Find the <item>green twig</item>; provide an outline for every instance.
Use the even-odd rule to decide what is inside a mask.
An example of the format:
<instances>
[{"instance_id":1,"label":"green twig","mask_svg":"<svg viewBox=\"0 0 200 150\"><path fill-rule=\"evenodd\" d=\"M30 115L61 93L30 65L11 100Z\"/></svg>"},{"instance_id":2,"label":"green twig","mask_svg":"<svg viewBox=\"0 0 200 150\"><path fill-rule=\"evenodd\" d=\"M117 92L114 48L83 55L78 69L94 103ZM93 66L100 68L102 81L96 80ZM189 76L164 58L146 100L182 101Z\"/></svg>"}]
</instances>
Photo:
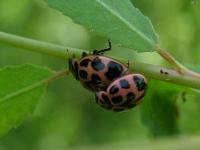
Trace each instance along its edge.
<instances>
[{"instance_id":1,"label":"green twig","mask_svg":"<svg viewBox=\"0 0 200 150\"><path fill-rule=\"evenodd\" d=\"M83 50L78 49L70 47L63 46L50 43L40 41L23 37L14 35L13 34L3 33L5 32L0 32L0 43L4 43L5 44L10 45L27 50L30 50L36 52L43 53L49 55L58 57L67 58L71 57L73 53L76 57L80 57L83 51ZM86 50L85 52L87 52Z\"/></svg>"},{"instance_id":2,"label":"green twig","mask_svg":"<svg viewBox=\"0 0 200 150\"><path fill-rule=\"evenodd\" d=\"M163 49L158 46L157 45L156 50L160 56L161 55L168 63L170 63L174 68L175 69L180 73L184 75L185 74L190 74L192 76L196 77L200 77L200 74L197 73L192 71L185 67L176 60L170 53Z\"/></svg>"},{"instance_id":3,"label":"green twig","mask_svg":"<svg viewBox=\"0 0 200 150\"><path fill-rule=\"evenodd\" d=\"M69 47L63 46L58 45L39 41L22 37L6 33L0 32L0 43L2 43L6 44L25 49L25 50L29 50L53 56L61 57L66 59L75 55L76 57L80 57L83 52L88 52L85 50L77 49ZM186 72L181 74L177 71L172 69L164 68L164 67L147 64L139 62L132 62L134 63L130 63L130 69L131 71L141 73L147 76L147 77L155 79L173 83L182 85L187 86L193 88L200 89L200 77L198 76L193 76L190 72ZM120 58L119 60L125 63L127 62L125 61Z\"/></svg>"},{"instance_id":4,"label":"green twig","mask_svg":"<svg viewBox=\"0 0 200 150\"><path fill-rule=\"evenodd\" d=\"M70 71L68 69L64 69L66 70L59 71L54 74L54 75L43 81L43 83L47 84L47 85L51 83L53 81L60 78L70 74Z\"/></svg>"}]
</instances>

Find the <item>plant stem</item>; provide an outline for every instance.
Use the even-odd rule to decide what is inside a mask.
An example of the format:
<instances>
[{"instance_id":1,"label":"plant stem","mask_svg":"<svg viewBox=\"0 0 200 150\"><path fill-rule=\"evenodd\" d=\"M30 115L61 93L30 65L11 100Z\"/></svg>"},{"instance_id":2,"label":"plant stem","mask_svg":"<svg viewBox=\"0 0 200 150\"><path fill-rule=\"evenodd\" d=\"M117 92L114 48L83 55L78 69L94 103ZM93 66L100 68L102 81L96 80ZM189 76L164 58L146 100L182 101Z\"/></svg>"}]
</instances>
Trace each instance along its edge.
<instances>
[{"instance_id":1,"label":"plant stem","mask_svg":"<svg viewBox=\"0 0 200 150\"><path fill-rule=\"evenodd\" d=\"M184 74L186 73L191 75L195 77L200 77L200 74L199 74L188 69L178 62L170 53L163 49L158 46L157 45L156 50L158 53L160 55L174 67L179 73Z\"/></svg>"},{"instance_id":2,"label":"plant stem","mask_svg":"<svg viewBox=\"0 0 200 150\"><path fill-rule=\"evenodd\" d=\"M49 84L53 81L62 77L66 76L71 72L69 70L65 69L66 70L59 71L54 74L54 75L47 79L43 81L43 83L48 84Z\"/></svg>"},{"instance_id":3,"label":"plant stem","mask_svg":"<svg viewBox=\"0 0 200 150\"><path fill-rule=\"evenodd\" d=\"M36 52L42 53L53 56L67 58L72 57L72 55L75 55L76 57L80 57L83 51L83 50L78 49L70 47L63 46L50 43L40 41L23 37L14 35L13 34L3 33L5 32L0 32L0 43L4 43L5 44L10 45L27 50L30 50ZM86 50L85 52L87 52ZM71 52L73 53L70 53Z\"/></svg>"},{"instance_id":4,"label":"plant stem","mask_svg":"<svg viewBox=\"0 0 200 150\"><path fill-rule=\"evenodd\" d=\"M138 62L134 62L130 65L133 66L130 68L134 71L132 72L138 72L143 74L148 77L153 79L160 80L167 82L169 82L186 86L198 89L200 89L200 77L194 76L193 76L190 74L189 73L181 74L177 71L169 68L164 68L164 67L147 64Z\"/></svg>"},{"instance_id":5,"label":"plant stem","mask_svg":"<svg viewBox=\"0 0 200 150\"><path fill-rule=\"evenodd\" d=\"M171 56L172 55L163 49L159 47L156 47L156 50L158 53L160 55L168 62L173 66L174 66L174 68L178 70L180 73L184 73L184 67L178 62L177 62L175 58Z\"/></svg>"},{"instance_id":6,"label":"plant stem","mask_svg":"<svg viewBox=\"0 0 200 150\"><path fill-rule=\"evenodd\" d=\"M79 57L81 56L83 52L87 52L88 51L84 50L53 44L39 41L22 37L6 33L0 32L0 43L2 43L14 46L20 48L46 54L48 55L55 56L67 59L75 55L75 57ZM193 88L200 89L200 77L192 75L191 73L187 71L182 73L182 74L176 70L166 68L162 67L139 62L132 62L129 67L131 71L141 73L150 78L151 78L164 81L182 85L187 86ZM126 61L120 58L119 61L126 63ZM61 75L62 77L63 73L62 71ZM66 73L68 72L63 72Z\"/></svg>"}]
</instances>

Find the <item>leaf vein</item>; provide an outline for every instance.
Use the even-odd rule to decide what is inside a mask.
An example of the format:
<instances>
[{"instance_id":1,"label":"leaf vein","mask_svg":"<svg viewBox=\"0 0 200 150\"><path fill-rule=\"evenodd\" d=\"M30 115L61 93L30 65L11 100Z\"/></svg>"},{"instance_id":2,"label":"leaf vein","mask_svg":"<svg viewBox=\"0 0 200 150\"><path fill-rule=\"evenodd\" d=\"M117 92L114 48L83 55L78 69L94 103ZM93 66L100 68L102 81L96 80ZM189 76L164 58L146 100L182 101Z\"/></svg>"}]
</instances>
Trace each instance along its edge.
<instances>
[{"instance_id":1,"label":"leaf vein","mask_svg":"<svg viewBox=\"0 0 200 150\"><path fill-rule=\"evenodd\" d=\"M112 12L110 13L117 17L123 22L124 22L125 25L127 25L127 27L131 29L131 30L139 35L149 43L152 45L153 45L153 41L146 36L145 35L145 34L138 30L138 29L131 25L131 23L129 23L129 21L124 18L118 13L112 9L112 8L107 5L101 0L96 0L97 2L110 12Z\"/></svg>"}]
</instances>

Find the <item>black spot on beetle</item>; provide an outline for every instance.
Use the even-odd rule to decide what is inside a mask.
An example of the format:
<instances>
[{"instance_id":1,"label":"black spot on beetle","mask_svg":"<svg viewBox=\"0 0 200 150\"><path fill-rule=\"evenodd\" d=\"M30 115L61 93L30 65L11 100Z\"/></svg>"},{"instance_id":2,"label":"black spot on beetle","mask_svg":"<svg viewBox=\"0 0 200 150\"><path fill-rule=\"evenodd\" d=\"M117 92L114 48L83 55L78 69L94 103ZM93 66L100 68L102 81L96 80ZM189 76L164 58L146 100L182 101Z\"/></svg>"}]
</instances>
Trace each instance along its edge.
<instances>
[{"instance_id":1,"label":"black spot on beetle","mask_svg":"<svg viewBox=\"0 0 200 150\"><path fill-rule=\"evenodd\" d=\"M139 98L134 101L137 102L141 100L145 95L145 93L143 93Z\"/></svg>"},{"instance_id":2,"label":"black spot on beetle","mask_svg":"<svg viewBox=\"0 0 200 150\"><path fill-rule=\"evenodd\" d=\"M114 104L118 104L122 102L123 98L122 96L114 96L116 97L112 97L112 101Z\"/></svg>"},{"instance_id":3,"label":"black spot on beetle","mask_svg":"<svg viewBox=\"0 0 200 150\"><path fill-rule=\"evenodd\" d=\"M146 86L147 86L145 82L143 77L137 76L133 76L133 79L136 84L138 91L140 91L145 90Z\"/></svg>"},{"instance_id":4,"label":"black spot on beetle","mask_svg":"<svg viewBox=\"0 0 200 150\"><path fill-rule=\"evenodd\" d=\"M77 62L73 59L69 59L68 63L69 67L69 69L72 73L74 77L78 80L79 80L78 75L78 66Z\"/></svg>"},{"instance_id":5,"label":"black spot on beetle","mask_svg":"<svg viewBox=\"0 0 200 150\"><path fill-rule=\"evenodd\" d=\"M101 105L101 107L106 108L104 109L110 110L111 108L109 105L105 104L106 105Z\"/></svg>"},{"instance_id":6,"label":"black spot on beetle","mask_svg":"<svg viewBox=\"0 0 200 150\"><path fill-rule=\"evenodd\" d=\"M105 67L105 65L101 62L101 58L100 60L97 56L92 62L91 65L94 70L99 71L104 69Z\"/></svg>"},{"instance_id":7,"label":"black spot on beetle","mask_svg":"<svg viewBox=\"0 0 200 150\"><path fill-rule=\"evenodd\" d=\"M131 105L133 101L134 100L135 102L134 98L135 100L135 94L131 92L129 92L126 96L127 99L125 103L122 104L122 106L128 108L130 104Z\"/></svg>"},{"instance_id":8,"label":"black spot on beetle","mask_svg":"<svg viewBox=\"0 0 200 150\"><path fill-rule=\"evenodd\" d=\"M91 60L89 59L85 59L80 62L80 66L85 67L89 66L88 65Z\"/></svg>"},{"instance_id":9,"label":"black spot on beetle","mask_svg":"<svg viewBox=\"0 0 200 150\"><path fill-rule=\"evenodd\" d=\"M126 89L130 88L129 82L127 80L123 79L119 81L119 83L121 87L122 88Z\"/></svg>"},{"instance_id":10,"label":"black spot on beetle","mask_svg":"<svg viewBox=\"0 0 200 150\"><path fill-rule=\"evenodd\" d=\"M100 99L97 95L97 93L95 93L95 95L96 103L102 107L106 109L110 109L110 105L109 105L104 101L107 101L105 97L104 98L103 100L102 96Z\"/></svg>"},{"instance_id":11,"label":"black spot on beetle","mask_svg":"<svg viewBox=\"0 0 200 150\"><path fill-rule=\"evenodd\" d=\"M115 85L114 85L110 88L109 92L110 94L114 94L118 92L119 90L119 88Z\"/></svg>"},{"instance_id":12,"label":"black spot on beetle","mask_svg":"<svg viewBox=\"0 0 200 150\"><path fill-rule=\"evenodd\" d=\"M68 63L69 67L69 70L72 71L74 70L74 68L72 64L72 59L69 59Z\"/></svg>"},{"instance_id":13,"label":"black spot on beetle","mask_svg":"<svg viewBox=\"0 0 200 150\"><path fill-rule=\"evenodd\" d=\"M99 102L99 98L95 92L95 98L97 105Z\"/></svg>"},{"instance_id":14,"label":"black spot on beetle","mask_svg":"<svg viewBox=\"0 0 200 150\"><path fill-rule=\"evenodd\" d=\"M125 104L121 105L122 107L130 109L131 108L135 107L137 104L129 102L130 103L123 103Z\"/></svg>"},{"instance_id":15,"label":"black spot on beetle","mask_svg":"<svg viewBox=\"0 0 200 150\"><path fill-rule=\"evenodd\" d=\"M94 88L93 85L91 81L83 81L85 82L81 82L84 87L85 88L89 90L92 90L93 92Z\"/></svg>"},{"instance_id":16,"label":"black spot on beetle","mask_svg":"<svg viewBox=\"0 0 200 150\"><path fill-rule=\"evenodd\" d=\"M136 106L138 104L130 104L126 107L129 109L130 109Z\"/></svg>"},{"instance_id":17,"label":"black spot on beetle","mask_svg":"<svg viewBox=\"0 0 200 150\"><path fill-rule=\"evenodd\" d=\"M105 86L102 82L97 85L99 86L96 86L96 91L106 91L106 90L108 86Z\"/></svg>"},{"instance_id":18,"label":"black spot on beetle","mask_svg":"<svg viewBox=\"0 0 200 150\"><path fill-rule=\"evenodd\" d=\"M101 105L105 105L106 104L105 101L104 101L101 99L99 99L99 102Z\"/></svg>"},{"instance_id":19,"label":"black spot on beetle","mask_svg":"<svg viewBox=\"0 0 200 150\"><path fill-rule=\"evenodd\" d=\"M129 102L135 99L135 94L133 92L129 92L126 96L127 98L127 102Z\"/></svg>"},{"instance_id":20,"label":"black spot on beetle","mask_svg":"<svg viewBox=\"0 0 200 150\"><path fill-rule=\"evenodd\" d=\"M75 60L74 64L73 73L76 79L79 80L78 71L78 64Z\"/></svg>"},{"instance_id":21,"label":"black spot on beetle","mask_svg":"<svg viewBox=\"0 0 200 150\"><path fill-rule=\"evenodd\" d=\"M83 79L87 79L88 73L87 72L83 70L79 70L79 76Z\"/></svg>"},{"instance_id":22,"label":"black spot on beetle","mask_svg":"<svg viewBox=\"0 0 200 150\"><path fill-rule=\"evenodd\" d=\"M102 96L102 98L107 105L111 106L111 104L109 100L108 96L103 93Z\"/></svg>"},{"instance_id":23,"label":"black spot on beetle","mask_svg":"<svg viewBox=\"0 0 200 150\"><path fill-rule=\"evenodd\" d=\"M101 80L99 76L95 74L92 74L92 81L90 81L94 84L100 84L101 82Z\"/></svg>"},{"instance_id":24,"label":"black spot on beetle","mask_svg":"<svg viewBox=\"0 0 200 150\"><path fill-rule=\"evenodd\" d=\"M110 61L107 66L108 68L108 70L105 74L105 75L111 82L114 78L115 79L117 78L120 77L123 71L123 67L119 64L113 61Z\"/></svg>"}]
</instances>

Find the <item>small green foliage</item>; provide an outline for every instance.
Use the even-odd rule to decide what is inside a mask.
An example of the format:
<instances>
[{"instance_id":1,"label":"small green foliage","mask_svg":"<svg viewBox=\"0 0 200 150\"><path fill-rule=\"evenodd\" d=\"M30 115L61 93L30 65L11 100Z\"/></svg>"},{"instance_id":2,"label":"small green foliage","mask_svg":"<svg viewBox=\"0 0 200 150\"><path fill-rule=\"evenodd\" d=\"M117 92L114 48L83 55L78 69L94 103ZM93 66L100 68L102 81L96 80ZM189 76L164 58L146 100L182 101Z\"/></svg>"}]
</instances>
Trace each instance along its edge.
<instances>
[{"instance_id":1,"label":"small green foliage","mask_svg":"<svg viewBox=\"0 0 200 150\"><path fill-rule=\"evenodd\" d=\"M10 130L19 126L22 122L34 109L35 108L38 101L41 97L45 91L46 85L43 81L51 75L52 73L51 71L45 68L39 67L32 65L27 64L25 65L15 66L11 66L4 68L0 70L0 137L4 135Z\"/></svg>"},{"instance_id":2,"label":"small green foliage","mask_svg":"<svg viewBox=\"0 0 200 150\"><path fill-rule=\"evenodd\" d=\"M58 0L60 1L54 0L46 0L47 3L52 7L60 11L65 15L69 16L71 18L76 22L87 27L90 31L94 31L99 35L109 38L114 42L125 47L133 49L139 52L149 51L153 51L158 41L158 38L149 19L145 16L136 8L132 4L129 0L121 0L119 1L113 0Z\"/></svg>"}]
</instances>

